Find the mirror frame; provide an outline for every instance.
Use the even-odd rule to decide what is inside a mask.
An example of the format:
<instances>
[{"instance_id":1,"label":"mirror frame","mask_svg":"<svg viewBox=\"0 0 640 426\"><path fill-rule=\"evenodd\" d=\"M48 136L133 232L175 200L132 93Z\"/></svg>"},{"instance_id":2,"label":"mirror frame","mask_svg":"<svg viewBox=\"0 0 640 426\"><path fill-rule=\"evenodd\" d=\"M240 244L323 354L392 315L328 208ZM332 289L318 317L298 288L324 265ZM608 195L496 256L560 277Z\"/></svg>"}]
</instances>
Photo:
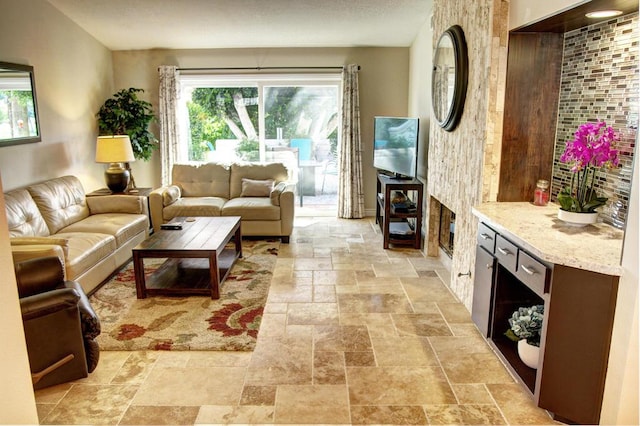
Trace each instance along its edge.
<instances>
[{"instance_id":1,"label":"mirror frame","mask_svg":"<svg viewBox=\"0 0 640 426\"><path fill-rule=\"evenodd\" d=\"M454 25L447 29L440 37L437 44L433 58L432 79L432 107L434 111L434 116L440 127L447 131L451 132L457 127L462 115L466 98L467 87L468 83L468 57L466 41L462 28L458 25ZM453 50L455 61L455 72L453 98L445 100L436 100L435 83L439 75L435 65L437 62L439 54L442 50L441 45L445 38L450 38L453 46ZM437 110L442 110L447 111L446 116L440 119L436 114L436 102L447 102L441 105Z\"/></svg>"},{"instance_id":2,"label":"mirror frame","mask_svg":"<svg viewBox=\"0 0 640 426\"><path fill-rule=\"evenodd\" d=\"M41 129L39 119L34 72L34 66L3 62L0 62L0 69L3 69L13 71L25 72L29 73L34 111L34 116L36 131L36 135L32 136L13 138L0 138L0 147L16 145L18 144L35 143L41 141Z\"/></svg>"}]
</instances>

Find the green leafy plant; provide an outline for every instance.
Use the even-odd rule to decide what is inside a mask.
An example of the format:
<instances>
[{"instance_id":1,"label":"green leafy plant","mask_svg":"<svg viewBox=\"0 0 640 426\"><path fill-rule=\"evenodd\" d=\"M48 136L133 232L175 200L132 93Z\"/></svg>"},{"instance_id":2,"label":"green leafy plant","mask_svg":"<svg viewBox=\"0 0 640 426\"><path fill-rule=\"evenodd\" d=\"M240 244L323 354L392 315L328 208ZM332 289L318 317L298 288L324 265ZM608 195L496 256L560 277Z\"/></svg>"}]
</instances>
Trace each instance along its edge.
<instances>
[{"instance_id":1,"label":"green leafy plant","mask_svg":"<svg viewBox=\"0 0 640 426\"><path fill-rule=\"evenodd\" d=\"M148 129L151 121L155 119L151 103L138 98L137 93L145 91L142 89L131 88L120 90L104 103L97 114L99 135L128 135L131 141L133 151L136 159L147 161L151 158L153 151L158 148L158 142L154 135Z\"/></svg>"},{"instance_id":2,"label":"green leafy plant","mask_svg":"<svg viewBox=\"0 0 640 426\"><path fill-rule=\"evenodd\" d=\"M530 307L521 307L516 311L514 311L511 317L508 321L510 325L510 329L504 334L509 338L514 341L526 339L527 343L540 347L540 341L542 325L544 317L544 305L535 305Z\"/></svg>"},{"instance_id":3,"label":"green leafy plant","mask_svg":"<svg viewBox=\"0 0 640 426\"><path fill-rule=\"evenodd\" d=\"M259 142L254 140L244 139L239 142L236 151L240 158L246 161L257 161L259 158Z\"/></svg>"},{"instance_id":4,"label":"green leafy plant","mask_svg":"<svg viewBox=\"0 0 640 426\"><path fill-rule=\"evenodd\" d=\"M588 122L580 125L573 140L566 143L565 150L560 158L561 162L570 164L572 175L570 186L562 188L557 198L562 210L580 213L591 213L606 203L607 198L598 196L594 187L597 173L600 169L616 167L619 162L617 150L613 149L614 144L619 140L619 136L611 127L607 127L603 120L596 123Z\"/></svg>"}]
</instances>

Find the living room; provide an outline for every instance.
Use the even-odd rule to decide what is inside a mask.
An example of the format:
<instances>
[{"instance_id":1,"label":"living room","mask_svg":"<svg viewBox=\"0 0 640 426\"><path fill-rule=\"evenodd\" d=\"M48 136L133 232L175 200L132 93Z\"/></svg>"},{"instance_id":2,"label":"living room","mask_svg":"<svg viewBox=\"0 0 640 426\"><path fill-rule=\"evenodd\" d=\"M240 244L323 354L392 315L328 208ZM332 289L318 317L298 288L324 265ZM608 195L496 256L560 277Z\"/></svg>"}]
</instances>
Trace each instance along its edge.
<instances>
[{"instance_id":1,"label":"living room","mask_svg":"<svg viewBox=\"0 0 640 426\"><path fill-rule=\"evenodd\" d=\"M376 202L376 171L369 162L372 155L373 117L377 115L416 116L421 119L421 146L418 161L418 176L425 184L425 193L441 200L456 210L459 222L456 252L451 262L450 287L458 299L470 310L473 280L464 275L473 266L477 221L470 211L481 202L495 200L497 160L499 154L487 149L501 140L502 103L500 99L503 89L499 82L506 63L506 26L511 29L554 14L580 2L572 1L544 1L533 7L525 1L483 1L470 5L464 0L454 1L415 2L426 19L415 39L410 45L399 47L316 47L193 49L152 48L139 50L113 50L101 43L45 0L2 1L0 23L2 61L33 65L35 71L42 136L42 143L2 147L0 162L3 192L69 173L79 177L88 192L104 186L103 165L95 163L96 112L105 99L121 88L136 87L145 89L145 97L157 107L158 91L158 65L175 65L187 68L210 67L253 67L340 66L353 63L360 65L361 121L363 148L363 181L367 216L373 216ZM602 419L605 424L623 423L634 410L637 419L637 382L630 378L637 376L637 290L637 191L638 173L634 173L632 203L636 200L635 217L630 215L627 227L615 328L612 340ZM431 121L431 60L437 35L457 22L464 28L469 44L470 72L465 114L457 131L446 133ZM2 374L13 387L5 386L2 391L2 411L17 413L11 423L34 423L34 403L30 380L25 379L25 351L24 346L8 344L2 356ZM21 342L20 321L16 299L1 297L6 342ZM149 162L134 162L134 171L138 187L158 187L160 182L160 159L155 155ZM0 234L0 264L8 271L13 269L6 230ZM171 31L168 22L160 31ZM433 24L429 18L433 10Z\"/></svg>"}]
</instances>

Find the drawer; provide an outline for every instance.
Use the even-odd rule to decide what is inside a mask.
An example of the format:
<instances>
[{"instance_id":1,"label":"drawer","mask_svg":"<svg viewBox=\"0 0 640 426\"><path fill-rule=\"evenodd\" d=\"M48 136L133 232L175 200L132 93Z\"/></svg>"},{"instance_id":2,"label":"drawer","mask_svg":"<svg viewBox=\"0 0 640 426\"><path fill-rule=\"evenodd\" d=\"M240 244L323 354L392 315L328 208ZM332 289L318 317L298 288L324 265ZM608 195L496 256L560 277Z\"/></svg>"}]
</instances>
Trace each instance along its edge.
<instances>
[{"instance_id":1,"label":"drawer","mask_svg":"<svg viewBox=\"0 0 640 426\"><path fill-rule=\"evenodd\" d=\"M518 256L518 265L516 273L516 277L525 284L532 290L541 297L547 292L546 286L549 269L542 263L532 257L522 250L520 250Z\"/></svg>"},{"instance_id":2,"label":"drawer","mask_svg":"<svg viewBox=\"0 0 640 426\"><path fill-rule=\"evenodd\" d=\"M494 253L495 249L495 245L496 237L497 233L492 229L483 223L480 223L478 230L477 241L478 245L483 247L490 253Z\"/></svg>"},{"instance_id":3,"label":"drawer","mask_svg":"<svg viewBox=\"0 0 640 426\"><path fill-rule=\"evenodd\" d=\"M495 255L498 260L498 262L513 274L515 275L517 267L518 247L500 235L496 235L496 240Z\"/></svg>"}]
</instances>

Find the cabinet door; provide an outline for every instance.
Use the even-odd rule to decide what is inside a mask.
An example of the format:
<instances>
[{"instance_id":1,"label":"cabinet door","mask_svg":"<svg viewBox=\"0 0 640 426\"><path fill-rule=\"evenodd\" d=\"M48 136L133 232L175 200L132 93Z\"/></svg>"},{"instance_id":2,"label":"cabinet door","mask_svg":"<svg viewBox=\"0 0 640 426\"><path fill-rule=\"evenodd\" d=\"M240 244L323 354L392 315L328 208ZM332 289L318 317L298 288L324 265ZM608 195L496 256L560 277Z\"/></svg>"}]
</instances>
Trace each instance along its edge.
<instances>
[{"instance_id":1,"label":"cabinet door","mask_svg":"<svg viewBox=\"0 0 640 426\"><path fill-rule=\"evenodd\" d=\"M475 274L472 311L472 319L484 337L489 337L490 321L493 286L495 265L495 257L483 248L478 245L476 251Z\"/></svg>"}]
</instances>

